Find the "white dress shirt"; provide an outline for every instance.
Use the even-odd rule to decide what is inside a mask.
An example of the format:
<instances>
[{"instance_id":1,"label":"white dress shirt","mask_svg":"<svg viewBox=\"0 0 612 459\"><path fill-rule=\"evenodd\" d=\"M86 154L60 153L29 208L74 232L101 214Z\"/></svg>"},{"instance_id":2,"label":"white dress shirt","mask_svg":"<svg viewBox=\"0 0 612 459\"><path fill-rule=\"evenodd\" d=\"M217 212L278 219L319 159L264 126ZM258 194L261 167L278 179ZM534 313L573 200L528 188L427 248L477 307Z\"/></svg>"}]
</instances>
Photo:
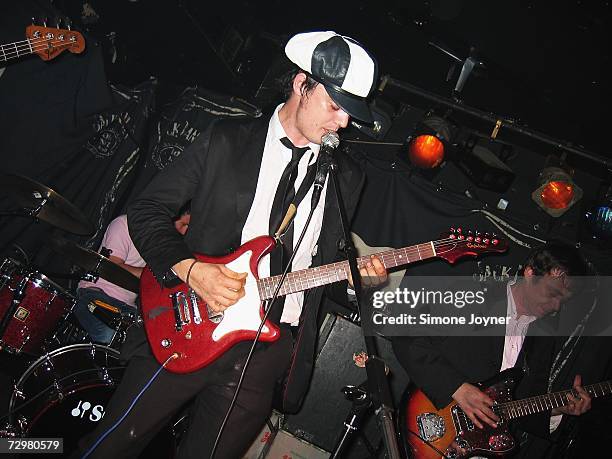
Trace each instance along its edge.
<instances>
[{"instance_id":1,"label":"white dress shirt","mask_svg":"<svg viewBox=\"0 0 612 459\"><path fill-rule=\"evenodd\" d=\"M513 296L511 287L516 282L512 281L507 284L507 298L508 300L507 313L509 320L506 326L506 331L502 363L500 371L503 371L508 368L514 367L519 354L525 339L526 334L530 323L537 319L535 316L517 316L516 304ZM550 418L549 432L553 432L557 428L561 421L562 415L555 415Z\"/></svg>"},{"instance_id":2,"label":"white dress shirt","mask_svg":"<svg viewBox=\"0 0 612 459\"><path fill-rule=\"evenodd\" d=\"M292 152L280 142L281 138L288 137L283 128L278 116L282 103L276 109L269 123L255 195L241 236L241 244L261 235L269 234L269 222L272 205L279 181L286 166L291 160ZM292 266L292 272L310 267L322 224L327 183L326 183L301 246L297 251ZM299 292L294 294L287 295L281 319L281 323L298 324L303 302L304 292ZM311 205L311 198L313 190L312 186L300 203L293 223L294 227L293 239L295 245L304 227ZM317 159L320 146L316 144L310 143L306 145L295 145L299 147L308 146L311 151L305 153L298 164L298 171L295 183L296 193L305 176L308 165L313 164ZM259 274L261 278L270 276L270 257L266 255L259 265Z\"/></svg>"}]
</instances>

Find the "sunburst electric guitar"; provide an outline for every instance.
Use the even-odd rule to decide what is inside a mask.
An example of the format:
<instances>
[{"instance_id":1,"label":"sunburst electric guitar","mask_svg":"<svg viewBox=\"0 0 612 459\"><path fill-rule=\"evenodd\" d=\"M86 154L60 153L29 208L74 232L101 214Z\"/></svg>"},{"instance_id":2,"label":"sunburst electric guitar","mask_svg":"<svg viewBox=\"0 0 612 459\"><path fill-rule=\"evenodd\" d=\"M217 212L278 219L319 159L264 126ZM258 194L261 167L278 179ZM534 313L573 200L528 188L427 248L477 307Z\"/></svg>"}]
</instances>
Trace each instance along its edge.
<instances>
[{"instance_id":1,"label":"sunburst electric guitar","mask_svg":"<svg viewBox=\"0 0 612 459\"><path fill-rule=\"evenodd\" d=\"M405 408L400 418L400 429L408 444L413 457L421 459L439 459L450 456L448 449L453 441L467 452L466 458L476 455L483 456L502 456L512 451L515 446L515 441L509 431L509 422L515 419L568 405L568 394L577 395L573 389L550 393L519 400L513 400L513 390L522 376L522 370L513 368L500 373L493 378L476 385L494 400L493 410L500 419L495 429L485 423L483 429L477 428L454 401L439 411L421 390L410 391L405 399ZM592 398L612 394L612 380L583 386Z\"/></svg>"},{"instance_id":2,"label":"sunburst electric guitar","mask_svg":"<svg viewBox=\"0 0 612 459\"><path fill-rule=\"evenodd\" d=\"M223 264L233 271L249 273L245 285L245 296L221 314L216 314L184 283L174 288L163 288L157 281L148 266L143 270L140 287L142 315L148 340L153 353L158 362L163 363L174 355L174 359L165 364L168 370L177 373L189 373L205 366L217 358L237 342L254 338L263 318L265 301L272 298L280 276L260 278L258 274L258 262L275 248L275 240L268 236L261 236L246 243L230 255L219 257L212 257L196 254L196 258L202 262ZM404 248L386 251L377 254L387 269L436 257L445 259L451 263L464 256L478 256L482 254L504 252L507 248L507 242L496 237L457 228L446 233L441 239ZM279 297L347 279L349 271L348 262L344 261L289 273L280 289ZM267 320L259 339L266 342L275 341L279 336L279 328ZM358 259L358 265L365 264L370 256Z\"/></svg>"}]
</instances>

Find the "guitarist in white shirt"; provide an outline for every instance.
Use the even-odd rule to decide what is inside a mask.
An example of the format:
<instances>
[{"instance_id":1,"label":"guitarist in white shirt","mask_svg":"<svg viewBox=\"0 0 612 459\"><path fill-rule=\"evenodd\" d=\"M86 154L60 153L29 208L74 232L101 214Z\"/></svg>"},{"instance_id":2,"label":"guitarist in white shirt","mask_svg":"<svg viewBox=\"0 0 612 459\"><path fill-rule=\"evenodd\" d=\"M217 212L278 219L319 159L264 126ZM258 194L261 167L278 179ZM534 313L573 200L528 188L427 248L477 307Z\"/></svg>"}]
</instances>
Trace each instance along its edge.
<instances>
[{"instance_id":1,"label":"guitarist in white shirt","mask_svg":"<svg viewBox=\"0 0 612 459\"><path fill-rule=\"evenodd\" d=\"M537 320L557 313L573 292L574 286L570 281L572 276L586 274L586 264L575 248L561 244L549 244L533 251L527 259L522 278L506 285L507 315L510 319L502 343L497 337L485 338L407 338L393 341L396 355L418 387L428 395L439 410L454 399L477 428L482 428L484 423L494 427L499 419L492 409L494 401L472 383L480 379L483 373L490 373L487 377L493 377L495 373L531 361L551 363L547 360L552 338L532 337L528 351L523 349L530 324ZM583 388L580 375L575 375L574 388L580 397L569 396L569 405L548 412L550 433L558 426L562 415L579 416L591 408L591 398ZM519 386L520 390L529 392L531 383L549 378L550 368L533 368L540 366L532 364L530 373ZM473 365L479 365L479 377L469 378L470 358ZM450 449L461 456L466 452L454 444ZM521 361L516 360L523 354ZM495 361L499 366L494 369Z\"/></svg>"}]
</instances>

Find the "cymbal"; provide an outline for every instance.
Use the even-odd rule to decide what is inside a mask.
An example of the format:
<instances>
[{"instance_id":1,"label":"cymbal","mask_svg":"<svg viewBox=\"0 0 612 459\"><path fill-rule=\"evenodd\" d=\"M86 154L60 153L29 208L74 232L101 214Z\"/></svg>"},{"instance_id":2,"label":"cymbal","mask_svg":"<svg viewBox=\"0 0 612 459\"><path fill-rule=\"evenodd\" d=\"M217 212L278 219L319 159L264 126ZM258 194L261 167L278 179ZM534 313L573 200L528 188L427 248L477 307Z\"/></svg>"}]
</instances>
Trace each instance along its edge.
<instances>
[{"instance_id":1,"label":"cymbal","mask_svg":"<svg viewBox=\"0 0 612 459\"><path fill-rule=\"evenodd\" d=\"M0 193L13 197L16 203L30 211L30 215L57 227L78 235L88 235L94 232L94 227L78 208L53 190L29 178L15 174L1 174L0 179Z\"/></svg>"},{"instance_id":2,"label":"cymbal","mask_svg":"<svg viewBox=\"0 0 612 459\"><path fill-rule=\"evenodd\" d=\"M92 250L83 247L73 242L62 238L56 237L51 239L51 248L58 253L67 257L80 267L108 281L135 293L139 293L139 279L131 273L113 262L108 258Z\"/></svg>"}]
</instances>

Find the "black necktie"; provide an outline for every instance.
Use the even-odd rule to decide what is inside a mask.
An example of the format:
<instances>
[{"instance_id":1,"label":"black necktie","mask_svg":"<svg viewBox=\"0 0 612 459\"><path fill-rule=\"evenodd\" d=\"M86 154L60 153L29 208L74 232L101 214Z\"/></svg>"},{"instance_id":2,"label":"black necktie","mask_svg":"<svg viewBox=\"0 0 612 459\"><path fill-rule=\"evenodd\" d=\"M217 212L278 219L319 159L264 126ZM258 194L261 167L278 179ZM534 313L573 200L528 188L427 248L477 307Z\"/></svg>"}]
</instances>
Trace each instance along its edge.
<instances>
[{"instance_id":1,"label":"black necktie","mask_svg":"<svg viewBox=\"0 0 612 459\"><path fill-rule=\"evenodd\" d=\"M295 197L295 182L298 170L298 164L301 158L309 148L307 147L295 147L289 139L285 137L280 140L283 145L292 150L292 158L285 168L283 172L277 188L272 207L269 223L269 229L271 236L276 233L289 208ZM287 265L293 250L293 223L291 223L285 230L282 237L282 244L277 245L270 255L270 275L276 275L281 274ZM284 297L279 297L276 302L270 314L269 319L279 325L284 305ZM299 189L305 188L305 182ZM305 177L304 182L309 179Z\"/></svg>"},{"instance_id":2,"label":"black necktie","mask_svg":"<svg viewBox=\"0 0 612 459\"><path fill-rule=\"evenodd\" d=\"M283 137L280 141L286 147L292 150L292 158L285 168L279 182L274 199L270 216L269 225L270 235L275 234L285 216L290 205L295 197L295 182L298 171L298 163L305 152L309 150L309 147L295 147L287 137ZM293 223L286 229L282 238L283 244L272 252L270 262L270 275L281 274L286 266L293 249Z\"/></svg>"}]
</instances>

